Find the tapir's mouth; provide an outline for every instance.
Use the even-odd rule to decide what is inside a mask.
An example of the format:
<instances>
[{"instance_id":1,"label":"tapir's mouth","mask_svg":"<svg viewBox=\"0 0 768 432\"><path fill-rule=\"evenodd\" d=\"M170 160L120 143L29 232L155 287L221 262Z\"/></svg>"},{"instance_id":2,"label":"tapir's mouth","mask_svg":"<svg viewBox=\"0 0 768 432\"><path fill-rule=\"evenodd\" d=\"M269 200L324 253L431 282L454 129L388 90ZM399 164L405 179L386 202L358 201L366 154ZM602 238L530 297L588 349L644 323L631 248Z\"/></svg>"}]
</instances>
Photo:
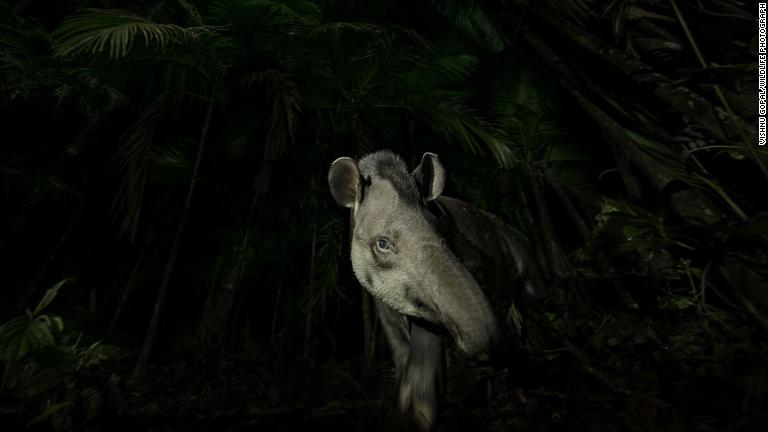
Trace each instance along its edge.
<instances>
[{"instance_id":1,"label":"tapir's mouth","mask_svg":"<svg viewBox=\"0 0 768 432\"><path fill-rule=\"evenodd\" d=\"M446 342L450 340L456 343L459 349L468 354L473 355L488 348L498 336L498 332L495 321L492 317L489 322L485 323L480 320L473 320L472 324L474 328L462 328L456 323L451 321L444 323L436 323L417 317L410 315L404 315L408 326L409 333L411 333L413 324L419 325L419 327L444 339Z\"/></svg>"},{"instance_id":2,"label":"tapir's mouth","mask_svg":"<svg viewBox=\"0 0 768 432\"><path fill-rule=\"evenodd\" d=\"M468 346L466 342L462 337L461 333L458 332L454 326L450 328L441 323L436 323L412 316L406 316L409 331L412 335L413 326L417 325L423 330L433 334L443 339L446 343L451 340L455 342L458 347L464 352L473 353L479 349Z\"/></svg>"},{"instance_id":3,"label":"tapir's mouth","mask_svg":"<svg viewBox=\"0 0 768 432\"><path fill-rule=\"evenodd\" d=\"M420 327L432 333L442 337L446 338L450 336L446 328L442 324L434 323L427 321L423 319L408 315L405 316L407 321L408 325L410 331L412 325L416 324Z\"/></svg>"}]
</instances>

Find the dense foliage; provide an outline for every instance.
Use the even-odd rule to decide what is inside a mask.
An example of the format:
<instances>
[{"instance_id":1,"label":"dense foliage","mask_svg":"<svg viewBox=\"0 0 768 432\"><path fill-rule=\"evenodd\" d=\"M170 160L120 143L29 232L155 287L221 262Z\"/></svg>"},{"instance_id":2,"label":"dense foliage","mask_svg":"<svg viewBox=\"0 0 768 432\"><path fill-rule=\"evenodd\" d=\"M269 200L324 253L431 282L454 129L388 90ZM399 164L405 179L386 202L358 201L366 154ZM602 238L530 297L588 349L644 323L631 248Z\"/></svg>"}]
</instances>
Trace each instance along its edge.
<instances>
[{"instance_id":1,"label":"dense foliage","mask_svg":"<svg viewBox=\"0 0 768 432\"><path fill-rule=\"evenodd\" d=\"M0 214L4 288L0 294L0 359L4 373L0 389L3 423L74 430L107 415L174 417L169 412L131 411L118 389L128 386L150 402L147 383L161 376L188 376L187 368L207 371L198 389L169 380L183 392L209 392L242 363L265 406L284 407L322 380L322 392L306 403L319 418L346 406L346 412L382 412L352 401L386 400L369 377L387 366L387 353L373 319L369 300L354 280L347 258L348 216L332 202L325 182L328 166L333 159L391 147L413 165L425 150L437 152L449 172L448 194L500 215L529 243L553 291L545 304L509 309L505 332L519 334L523 319L529 365L524 393L491 391L474 427L525 430L758 430L765 424L768 399L768 235L768 153L756 144L756 10L739 0L667 1L637 0L362 2L291 0L144 1L76 0L55 2L0 0Z\"/></svg>"}]
</instances>

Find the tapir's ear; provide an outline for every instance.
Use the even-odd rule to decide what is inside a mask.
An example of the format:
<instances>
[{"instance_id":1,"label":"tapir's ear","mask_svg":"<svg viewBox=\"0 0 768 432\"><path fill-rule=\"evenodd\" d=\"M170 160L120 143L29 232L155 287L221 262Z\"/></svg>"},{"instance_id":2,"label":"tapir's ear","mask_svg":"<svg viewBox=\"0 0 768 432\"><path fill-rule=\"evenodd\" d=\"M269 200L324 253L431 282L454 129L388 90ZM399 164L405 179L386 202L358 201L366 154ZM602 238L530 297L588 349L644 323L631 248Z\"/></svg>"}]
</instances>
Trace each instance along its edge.
<instances>
[{"instance_id":1,"label":"tapir's ear","mask_svg":"<svg viewBox=\"0 0 768 432\"><path fill-rule=\"evenodd\" d=\"M444 188L446 175L444 167L440 162L437 155L433 153L426 152L422 157L421 163L413 172L413 176L417 183L422 197L425 201L430 201L439 197L442 193Z\"/></svg>"},{"instance_id":2,"label":"tapir's ear","mask_svg":"<svg viewBox=\"0 0 768 432\"><path fill-rule=\"evenodd\" d=\"M331 165L328 175L328 181L331 192L336 202L340 205L349 208L353 208L361 195L360 190L361 186L360 181L360 174L356 163L352 158L346 157L342 157L335 160Z\"/></svg>"}]
</instances>

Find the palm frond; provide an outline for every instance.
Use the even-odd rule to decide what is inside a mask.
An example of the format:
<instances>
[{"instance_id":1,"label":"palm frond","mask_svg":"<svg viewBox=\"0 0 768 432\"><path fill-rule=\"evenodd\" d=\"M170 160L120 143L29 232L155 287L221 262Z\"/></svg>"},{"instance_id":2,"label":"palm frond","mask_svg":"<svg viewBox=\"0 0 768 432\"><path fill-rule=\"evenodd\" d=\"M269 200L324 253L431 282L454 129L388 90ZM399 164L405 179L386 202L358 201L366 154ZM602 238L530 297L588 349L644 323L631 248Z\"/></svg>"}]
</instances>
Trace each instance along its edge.
<instances>
[{"instance_id":1,"label":"palm frond","mask_svg":"<svg viewBox=\"0 0 768 432\"><path fill-rule=\"evenodd\" d=\"M188 182L192 171L192 162L177 147L167 147L165 148L155 149L151 150L148 159L152 170L151 174L151 178L153 182L177 186Z\"/></svg>"},{"instance_id":2,"label":"palm frond","mask_svg":"<svg viewBox=\"0 0 768 432\"><path fill-rule=\"evenodd\" d=\"M47 290L43 297L36 307L32 313L33 316L38 316L44 309L48 307L53 300L57 297L59 291L64 284L73 280L69 279L63 279L56 284L51 288Z\"/></svg>"},{"instance_id":3,"label":"palm frond","mask_svg":"<svg viewBox=\"0 0 768 432\"><path fill-rule=\"evenodd\" d=\"M17 361L36 351L54 344L56 334L61 332L63 328L63 321L57 316L41 315L42 311L56 298L59 290L70 279L63 279L46 292L34 311L27 310L25 314L17 317L0 326L0 359L7 363Z\"/></svg>"},{"instance_id":4,"label":"palm frond","mask_svg":"<svg viewBox=\"0 0 768 432\"><path fill-rule=\"evenodd\" d=\"M304 0L219 0L212 3L210 10L210 15L216 21L234 25L234 27L248 26L253 33L262 34L264 29L281 29L287 31L295 31L303 27L313 27L319 24L321 19L321 11L315 3Z\"/></svg>"},{"instance_id":5,"label":"palm frond","mask_svg":"<svg viewBox=\"0 0 768 432\"><path fill-rule=\"evenodd\" d=\"M19 31L7 25L0 25L0 71L5 71L9 69L19 69L19 65L26 64L29 60L31 55L24 43L23 38Z\"/></svg>"},{"instance_id":6,"label":"palm frond","mask_svg":"<svg viewBox=\"0 0 768 432\"><path fill-rule=\"evenodd\" d=\"M248 75L243 81L246 88L252 87L254 83L259 83L266 88L268 97L272 100L272 110L269 116L267 134L264 149L264 157L268 160L275 160L285 152L289 146L293 144L298 126L298 119L302 106L302 101L298 86L285 73L275 70L267 70Z\"/></svg>"},{"instance_id":7,"label":"palm frond","mask_svg":"<svg viewBox=\"0 0 768 432\"><path fill-rule=\"evenodd\" d=\"M504 47L506 42L503 36L480 5L471 0L466 1L436 0L433 3L438 12L451 22L456 28L488 49L493 52L500 52Z\"/></svg>"},{"instance_id":8,"label":"palm frond","mask_svg":"<svg viewBox=\"0 0 768 432\"><path fill-rule=\"evenodd\" d=\"M411 70L407 72L403 75L403 85L408 89L417 89L427 87L438 87L466 82L465 81L475 69L478 61L476 57L468 54L459 54L457 55L440 57L430 61L426 64L419 64Z\"/></svg>"},{"instance_id":9,"label":"palm frond","mask_svg":"<svg viewBox=\"0 0 768 432\"><path fill-rule=\"evenodd\" d=\"M284 153L289 145L293 144L298 126L298 117L301 111L301 97L297 85L282 73L274 79L273 84L269 86L272 99L272 112L270 117L264 156L269 160L275 160Z\"/></svg>"},{"instance_id":10,"label":"palm frond","mask_svg":"<svg viewBox=\"0 0 768 432\"><path fill-rule=\"evenodd\" d=\"M139 119L124 136L123 141L117 156L118 169L122 172L122 180L112 205L112 213L119 222L119 232L133 240L137 234L140 214L143 203L148 171L147 163L150 153L150 149L161 117L168 99L165 95L161 95L146 109L142 113Z\"/></svg>"},{"instance_id":11,"label":"palm frond","mask_svg":"<svg viewBox=\"0 0 768 432\"><path fill-rule=\"evenodd\" d=\"M311 30L310 34L331 34L335 36L348 32L363 34L378 33L384 30L380 26L372 24L366 23L336 22L328 22L320 25Z\"/></svg>"},{"instance_id":12,"label":"palm frond","mask_svg":"<svg viewBox=\"0 0 768 432\"><path fill-rule=\"evenodd\" d=\"M445 137L450 141L457 143L466 150L475 155L484 155L487 150L501 167L509 167L515 160L515 156L510 149L507 137L503 132L478 116L468 108L457 95L445 92L441 97L434 99L430 98L417 102L416 111L424 116L427 124L431 126L436 133Z\"/></svg>"},{"instance_id":13,"label":"palm frond","mask_svg":"<svg viewBox=\"0 0 768 432\"><path fill-rule=\"evenodd\" d=\"M70 102L76 104L83 112L93 115L104 109L109 110L124 106L127 102L127 98L121 91L105 82L93 68L74 68L63 71L61 83L53 89L52 93L59 100L59 104Z\"/></svg>"},{"instance_id":14,"label":"palm frond","mask_svg":"<svg viewBox=\"0 0 768 432\"><path fill-rule=\"evenodd\" d=\"M17 391L26 397L31 398L49 393L64 382L67 377L62 371L51 368L33 368L35 369L21 379L18 385Z\"/></svg>"},{"instance_id":15,"label":"palm frond","mask_svg":"<svg viewBox=\"0 0 768 432\"><path fill-rule=\"evenodd\" d=\"M643 135L624 128L624 132L630 142L635 144L646 154L650 157L658 168L654 170L655 176L659 176L670 177L663 181L664 186L669 183L674 179L681 181L697 188L706 188L706 183L701 180L701 177L694 176L681 158L680 154L674 151L664 144Z\"/></svg>"},{"instance_id":16,"label":"palm frond","mask_svg":"<svg viewBox=\"0 0 768 432\"><path fill-rule=\"evenodd\" d=\"M53 52L55 57L69 57L84 53L107 53L111 59L119 59L127 56L136 43L143 41L145 46L162 49L172 45L178 45L197 42L203 35L215 33L214 27L183 27L171 24L161 24L140 16L130 14L124 11L116 10L88 9L85 13L65 20L61 26L53 32Z\"/></svg>"},{"instance_id":17,"label":"palm frond","mask_svg":"<svg viewBox=\"0 0 768 432\"><path fill-rule=\"evenodd\" d=\"M181 7L187 14L191 23L195 26L203 26L203 19L198 9L193 4L186 0L176 0Z\"/></svg>"},{"instance_id":18,"label":"palm frond","mask_svg":"<svg viewBox=\"0 0 768 432\"><path fill-rule=\"evenodd\" d=\"M245 4L252 7L255 6L266 8L283 20L288 21L311 25L319 23L321 16L320 8L314 2L303 0L288 0L284 1L262 0L246 0Z\"/></svg>"}]
</instances>

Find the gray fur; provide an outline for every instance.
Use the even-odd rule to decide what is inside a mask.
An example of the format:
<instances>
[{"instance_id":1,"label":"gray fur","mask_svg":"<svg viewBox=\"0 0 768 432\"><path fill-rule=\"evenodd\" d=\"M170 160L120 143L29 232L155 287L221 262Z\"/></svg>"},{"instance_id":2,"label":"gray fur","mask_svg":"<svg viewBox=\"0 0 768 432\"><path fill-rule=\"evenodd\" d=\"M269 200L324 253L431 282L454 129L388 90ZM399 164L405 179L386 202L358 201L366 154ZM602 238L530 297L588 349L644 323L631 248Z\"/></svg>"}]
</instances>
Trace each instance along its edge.
<instances>
[{"instance_id":1,"label":"gray fur","mask_svg":"<svg viewBox=\"0 0 768 432\"><path fill-rule=\"evenodd\" d=\"M378 152L372 153L360 159L358 165L361 177L369 184L385 180L390 182L397 191L402 199L415 205L419 200L419 194L416 182L413 177L409 172L406 164L401 157L389 150L383 150Z\"/></svg>"},{"instance_id":2,"label":"gray fur","mask_svg":"<svg viewBox=\"0 0 768 432\"><path fill-rule=\"evenodd\" d=\"M488 279L484 270L491 269L491 277L498 283L510 281L510 275L521 276L527 291L533 294L543 293L543 288L534 263L512 230L497 218L457 200L440 196L444 186L445 172L436 155L427 152L412 175L402 159L389 150L368 154L355 165L347 158L340 158L332 164L329 174L329 185L338 204L353 208L353 227L351 251L352 266L358 280L375 299L377 312L391 349L400 385L399 398L401 410L412 412L423 429L431 429L437 414L438 403L444 390L445 354L443 331L453 339L461 350L471 355L489 350L500 334L488 299L475 278ZM380 239L386 240L384 250L380 246ZM433 213L428 206L439 209Z\"/></svg>"}]
</instances>

